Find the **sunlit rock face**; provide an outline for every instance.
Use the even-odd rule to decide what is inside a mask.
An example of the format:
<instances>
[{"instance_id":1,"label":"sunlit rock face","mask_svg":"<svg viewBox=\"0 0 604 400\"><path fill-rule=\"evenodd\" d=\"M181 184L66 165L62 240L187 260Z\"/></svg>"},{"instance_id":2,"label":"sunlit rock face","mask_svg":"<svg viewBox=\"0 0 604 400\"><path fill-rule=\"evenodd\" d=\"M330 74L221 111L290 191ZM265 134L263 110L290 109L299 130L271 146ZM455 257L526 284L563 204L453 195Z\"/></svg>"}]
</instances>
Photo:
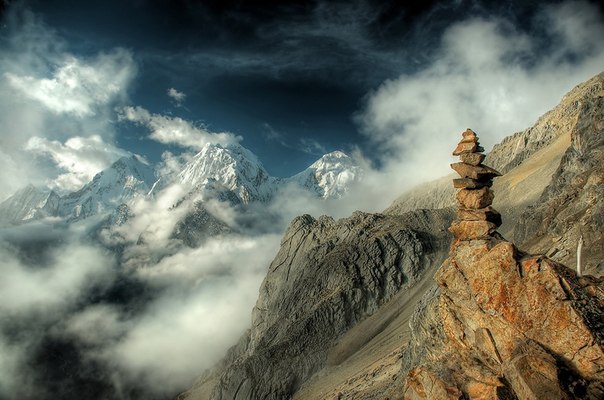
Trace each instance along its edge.
<instances>
[{"instance_id":1,"label":"sunlit rock face","mask_svg":"<svg viewBox=\"0 0 604 400\"><path fill-rule=\"evenodd\" d=\"M578 277L572 270L543 256L530 256L523 254L511 243L502 238L496 231L497 224L487 221L487 210L480 212L480 208L490 206L494 196L486 189L466 189L480 179L478 175L470 177L469 168L457 168L453 168L470 182L459 189L458 202L460 219L454 222L450 229L455 237L449 257L434 276L439 290L430 293L430 300L418 310L412 323L413 339L405 352L404 363L408 370L403 393L405 399L454 399L465 398L498 399L516 398L525 399L565 399L576 398L599 399L604 396L604 323L601 317L604 312L604 280L591 277ZM477 147L468 145L465 131L464 138L453 154L474 153Z\"/></svg>"}]
</instances>

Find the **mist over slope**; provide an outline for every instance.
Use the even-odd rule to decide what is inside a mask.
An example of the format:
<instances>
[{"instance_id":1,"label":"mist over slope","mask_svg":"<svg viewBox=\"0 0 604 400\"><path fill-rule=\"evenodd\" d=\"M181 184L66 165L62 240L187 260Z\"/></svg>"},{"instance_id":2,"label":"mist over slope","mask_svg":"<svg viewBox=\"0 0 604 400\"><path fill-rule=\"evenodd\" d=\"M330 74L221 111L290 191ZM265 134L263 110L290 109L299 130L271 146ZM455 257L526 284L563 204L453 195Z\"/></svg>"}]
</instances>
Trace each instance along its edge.
<instances>
[{"instance_id":1,"label":"mist over slope","mask_svg":"<svg viewBox=\"0 0 604 400\"><path fill-rule=\"evenodd\" d=\"M219 364L204 374L194 386L178 397L184 399L306 398L401 398L404 383L413 362L400 363L410 338L409 327L420 338L414 345L416 354L423 354L430 341L422 342L429 329L413 311L418 304L423 308L435 297L432 276L449 252L451 237L447 229L454 217L452 208L429 209L401 212L405 199L413 197L413 193L387 210L387 214L357 214L337 222L325 216L316 220L304 215L293 221L281 243L281 248L262 285L250 328ZM579 180L585 196L600 188L598 164L593 161L601 150L601 138L604 134L601 125L603 73L571 90L556 108L539 119L535 126L503 140L488 157L506 172L493 187L496 197L495 208L503 207L504 231L524 226L523 235L552 244L550 239L541 239L541 228L530 228L530 221L549 222L529 210L536 209L549 215L571 211L562 231L560 223L556 225L565 243L574 244L577 229L587 232L601 225L600 201L555 202L556 198L575 186L559 183L566 176L586 176ZM604 253L592 251L585 267L588 272L602 274ZM578 154L577 147L588 139L591 145ZM564 274L564 267L555 267L556 273ZM599 250L599 244L590 240L590 246ZM402 273L403 280L390 278ZM446 279L440 278L440 286L446 285ZM409 243L416 243L408 248L399 248ZM431 205L434 199L426 198L426 202ZM420 195L427 193L420 187Z\"/></svg>"}]
</instances>

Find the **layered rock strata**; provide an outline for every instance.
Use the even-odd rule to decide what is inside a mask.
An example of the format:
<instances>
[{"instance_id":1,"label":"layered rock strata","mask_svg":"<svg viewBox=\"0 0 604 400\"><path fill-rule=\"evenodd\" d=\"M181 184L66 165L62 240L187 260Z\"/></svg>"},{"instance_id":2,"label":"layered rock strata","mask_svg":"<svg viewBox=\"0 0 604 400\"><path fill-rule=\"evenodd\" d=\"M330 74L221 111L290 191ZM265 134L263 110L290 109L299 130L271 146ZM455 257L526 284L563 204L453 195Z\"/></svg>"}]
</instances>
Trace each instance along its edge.
<instances>
[{"instance_id":1,"label":"layered rock strata","mask_svg":"<svg viewBox=\"0 0 604 400\"><path fill-rule=\"evenodd\" d=\"M371 340L398 315L395 311L351 336L343 343L338 342L346 332L391 301L397 301L398 294L415 286L432 265L441 263L447 255L451 236L446 229L453 217L450 209L433 212L419 211L400 216L389 216L356 212L350 217L338 221L326 216L315 219L308 215L295 218L284 236L280 250L270 267L252 314L252 327L213 370L207 371L191 389L180 395L178 399L197 400L233 400L255 399L278 400L291 398L314 373L327 366L343 363L353 354ZM325 398L320 395L305 398Z\"/></svg>"},{"instance_id":2,"label":"layered rock strata","mask_svg":"<svg viewBox=\"0 0 604 400\"><path fill-rule=\"evenodd\" d=\"M542 256L530 256L523 254L511 243L503 239L495 230L501 222L500 216L489 206L494 197L487 185L499 173L481 164L482 160L474 165L464 162L451 165L463 178L472 180L458 185L458 220L453 223L450 229L456 237L449 256L435 275L437 289L428 293L411 320L412 338L403 353L403 370L407 373L402 396L407 400L430 399L530 399L604 399L604 280L589 276L579 277L571 270ZM468 160L477 161L480 157L463 155L480 152L474 132L466 131L463 139L454 152ZM477 182L485 183L482 188L474 188Z\"/></svg>"}]
</instances>

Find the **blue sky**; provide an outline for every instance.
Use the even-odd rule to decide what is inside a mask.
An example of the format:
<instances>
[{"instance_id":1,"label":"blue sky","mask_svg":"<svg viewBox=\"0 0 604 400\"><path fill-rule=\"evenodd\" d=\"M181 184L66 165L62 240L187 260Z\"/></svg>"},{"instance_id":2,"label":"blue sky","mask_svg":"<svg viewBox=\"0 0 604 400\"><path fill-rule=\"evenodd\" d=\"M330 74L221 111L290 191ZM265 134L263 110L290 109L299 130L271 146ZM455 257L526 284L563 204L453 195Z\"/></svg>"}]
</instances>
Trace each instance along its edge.
<instances>
[{"instance_id":1,"label":"blue sky","mask_svg":"<svg viewBox=\"0 0 604 400\"><path fill-rule=\"evenodd\" d=\"M526 128L573 86L601 70L602 7L590 2L526 1L482 2L461 0L445 2L351 2L305 1L288 2L148 1L3 1L0 34L0 84L5 95L0 100L0 148L5 156L0 175L8 194L28 182L72 191L123 153L140 153L153 163L197 151L198 145L228 137L255 152L272 176L288 176L300 171L323 154L335 150L359 154L379 169L397 168L413 148L422 155L431 144L436 158L446 155L437 148L442 141L436 129L489 128L482 137L487 147L516 130ZM476 93L461 94L464 82ZM413 138L423 137L422 143L413 143ZM487 85L491 93L479 93ZM179 137L173 130L184 130Z\"/></svg>"}]
</instances>

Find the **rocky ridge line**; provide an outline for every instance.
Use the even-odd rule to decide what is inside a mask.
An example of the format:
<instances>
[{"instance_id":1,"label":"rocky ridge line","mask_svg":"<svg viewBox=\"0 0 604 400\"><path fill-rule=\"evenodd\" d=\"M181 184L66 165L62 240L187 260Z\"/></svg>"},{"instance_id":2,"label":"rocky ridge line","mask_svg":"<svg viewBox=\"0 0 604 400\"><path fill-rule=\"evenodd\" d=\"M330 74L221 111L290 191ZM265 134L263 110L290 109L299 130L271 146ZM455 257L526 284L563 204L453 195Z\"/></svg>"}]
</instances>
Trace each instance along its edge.
<instances>
[{"instance_id":1,"label":"rocky ridge line","mask_svg":"<svg viewBox=\"0 0 604 400\"><path fill-rule=\"evenodd\" d=\"M451 247L450 255L435 275L438 288L428 293L411 321L412 339L403 356L403 365L407 373L403 394L405 400L432 399L525 399L530 400L583 398L596 400L604 397L604 281L590 276L578 277L571 270L544 257L524 255L495 231L496 223L488 221L486 209L494 199L488 188L489 179L497 175L496 171L480 165L466 166L458 164L451 165L462 177L453 184L460 189L457 196L459 220L450 227L456 238ZM481 157L473 155L478 146L473 132L466 131L454 155L461 155L462 159L476 161ZM468 220L468 209L479 212L478 225L473 221L475 214ZM485 186L476 189L481 179Z\"/></svg>"},{"instance_id":2,"label":"rocky ridge line","mask_svg":"<svg viewBox=\"0 0 604 400\"><path fill-rule=\"evenodd\" d=\"M550 145L562 136L569 135L585 117L585 108L593 108L593 103L598 101L601 97L604 89L604 71L594 77L576 86L565 95L557 106L540 117L532 127L507 137L493 147L486 157L486 162L500 172L507 173L531 157L536 153ZM450 176L420 185L401 196L384 212L388 214L399 214L417 209L436 209L454 206L454 192L450 185Z\"/></svg>"},{"instance_id":3,"label":"rocky ridge line","mask_svg":"<svg viewBox=\"0 0 604 400\"><path fill-rule=\"evenodd\" d=\"M342 336L361 321L373 314L397 294L417 283L429 267L442 261L446 254L450 237L445 228L452 218L451 211L430 213L417 212L402 216L388 216L355 212L351 217L339 220L324 216L316 219L306 215L294 219L285 234L279 252L270 266L253 311L251 328L214 369L207 371L191 389L181 395L179 399L241 400L246 399L290 399L310 377L331 362L341 363L354 350L348 346L335 357L331 353ZM373 336L364 330L353 342L360 347Z\"/></svg>"}]
</instances>

